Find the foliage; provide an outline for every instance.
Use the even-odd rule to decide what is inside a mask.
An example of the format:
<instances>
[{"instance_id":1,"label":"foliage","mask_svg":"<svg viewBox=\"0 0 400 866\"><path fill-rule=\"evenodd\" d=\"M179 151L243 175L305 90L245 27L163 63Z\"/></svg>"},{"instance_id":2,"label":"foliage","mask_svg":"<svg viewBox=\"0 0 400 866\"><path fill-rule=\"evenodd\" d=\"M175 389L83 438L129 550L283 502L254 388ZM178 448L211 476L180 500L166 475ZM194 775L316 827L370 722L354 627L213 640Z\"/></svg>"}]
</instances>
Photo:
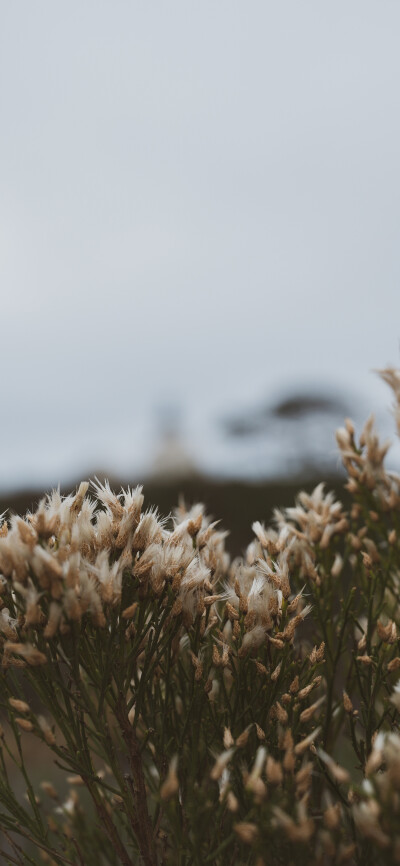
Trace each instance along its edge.
<instances>
[{"instance_id":1,"label":"foliage","mask_svg":"<svg viewBox=\"0 0 400 866\"><path fill-rule=\"evenodd\" d=\"M273 527L253 524L254 537L243 558L230 562L224 548L224 533L208 519L201 504L188 509L182 504L170 520L162 520L154 510L144 510L141 487L115 495L107 484L93 484L94 499L83 482L75 495L62 499L57 491L41 501L35 513L4 520L0 528L1 610L0 614L2 730L0 744L0 820L3 862L127 866L263 864L400 864L400 687L395 685L400 669L399 627L400 621L400 478L383 467L388 445L381 445L369 419L357 444L351 421L336 435L348 476L351 507L347 509L319 484L311 495L301 492L294 507L275 513ZM29 756L31 742L46 752L46 779L36 785ZM400 374L389 369L382 374L395 391L397 424L400 417ZM54 764L63 776L65 797L59 795L50 774Z\"/></svg>"}]
</instances>

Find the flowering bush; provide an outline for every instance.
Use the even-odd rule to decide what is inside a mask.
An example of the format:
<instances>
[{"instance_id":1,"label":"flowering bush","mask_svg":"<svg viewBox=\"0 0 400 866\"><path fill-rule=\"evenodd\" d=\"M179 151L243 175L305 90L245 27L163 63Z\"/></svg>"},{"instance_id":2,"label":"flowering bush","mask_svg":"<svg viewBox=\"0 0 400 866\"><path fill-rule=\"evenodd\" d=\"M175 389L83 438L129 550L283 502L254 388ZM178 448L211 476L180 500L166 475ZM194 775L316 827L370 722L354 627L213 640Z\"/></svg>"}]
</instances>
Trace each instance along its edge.
<instances>
[{"instance_id":1,"label":"flowering bush","mask_svg":"<svg viewBox=\"0 0 400 866\"><path fill-rule=\"evenodd\" d=\"M144 506L141 487L115 495L107 484L81 485L76 494L62 499L57 491L41 501L35 513L1 522L0 534L1 609L0 626L2 728L0 742L0 817L2 862L9 864L124 864L199 866L206 864L379 864L400 863L400 686L396 684L400 669L399 625L400 621L400 478L383 467L388 445L381 445L369 419L357 443L351 421L336 435L348 475L346 508L319 484L311 495L301 492L294 507L275 512L273 527L253 524L254 537L243 558L230 562L224 547L225 533L205 516L203 506L180 507L169 522ZM388 369L382 375L395 392L397 425L400 433L400 373ZM36 784L31 764L32 742L37 745L46 777ZM58 770L61 789L55 789L54 765Z\"/></svg>"}]
</instances>

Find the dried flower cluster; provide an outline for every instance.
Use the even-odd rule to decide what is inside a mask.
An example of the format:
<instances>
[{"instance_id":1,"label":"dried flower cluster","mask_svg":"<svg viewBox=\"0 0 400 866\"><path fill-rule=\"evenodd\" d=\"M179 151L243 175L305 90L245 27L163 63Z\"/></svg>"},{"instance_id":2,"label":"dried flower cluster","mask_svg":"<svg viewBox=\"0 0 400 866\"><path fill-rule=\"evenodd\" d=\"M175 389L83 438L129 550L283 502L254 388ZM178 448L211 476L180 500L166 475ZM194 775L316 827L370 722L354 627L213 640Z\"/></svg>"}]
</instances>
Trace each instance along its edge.
<instances>
[{"instance_id":1,"label":"dried flower cluster","mask_svg":"<svg viewBox=\"0 0 400 866\"><path fill-rule=\"evenodd\" d=\"M243 557L231 562L224 548L225 533L207 518L201 505L179 508L171 519L162 520L154 509L145 509L141 486L115 495L107 484L81 484L76 494L63 498L55 491L24 519L14 516L0 524L0 637L2 726L0 740L0 854L6 864L77 864L81 866L163 866L302 864L400 864L400 547L400 478L383 466L388 444L381 445L370 418L357 442L350 420L336 435L348 477L345 506L319 484L311 494L301 492L294 507L275 512L273 525L253 524L254 537ZM394 391L397 426L400 418L400 373L388 369L381 374ZM40 779L32 766L32 742L41 757Z\"/></svg>"}]
</instances>

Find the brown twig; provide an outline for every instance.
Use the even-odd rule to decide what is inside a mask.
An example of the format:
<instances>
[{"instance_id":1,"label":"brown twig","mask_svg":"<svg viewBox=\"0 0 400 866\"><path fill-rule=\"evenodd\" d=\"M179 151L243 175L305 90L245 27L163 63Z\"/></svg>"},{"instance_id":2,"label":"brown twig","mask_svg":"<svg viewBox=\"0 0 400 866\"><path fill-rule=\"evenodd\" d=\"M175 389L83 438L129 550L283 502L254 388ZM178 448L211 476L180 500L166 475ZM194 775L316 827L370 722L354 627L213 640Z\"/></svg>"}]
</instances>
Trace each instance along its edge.
<instances>
[{"instance_id":1,"label":"brown twig","mask_svg":"<svg viewBox=\"0 0 400 866\"><path fill-rule=\"evenodd\" d=\"M99 818L106 831L107 835L115 850L123 866L135 866L120 838L116 827L112 819L107 810L105 803L96 795L96 791L94 787L89 781L85 779L86 784L91 796Z\"/></svg>"},{"instance_id":2,"label":"brown twig","mask_svg":"<svg viewBox=\"0 0 400 866\"><path fill-rule=\"evenodd\" d=\"M129 721L127 712L126 703L122 694L121 694L115 708L116 715L124 741L127 747L133 785L131 786L135 809L135 813L129 816L133 830L138 841L139 847L145 866L157 866L157 857L155 849L155 837L147 805L147 795L139 744L134 730Z\"/></svg>"}]
</instances>

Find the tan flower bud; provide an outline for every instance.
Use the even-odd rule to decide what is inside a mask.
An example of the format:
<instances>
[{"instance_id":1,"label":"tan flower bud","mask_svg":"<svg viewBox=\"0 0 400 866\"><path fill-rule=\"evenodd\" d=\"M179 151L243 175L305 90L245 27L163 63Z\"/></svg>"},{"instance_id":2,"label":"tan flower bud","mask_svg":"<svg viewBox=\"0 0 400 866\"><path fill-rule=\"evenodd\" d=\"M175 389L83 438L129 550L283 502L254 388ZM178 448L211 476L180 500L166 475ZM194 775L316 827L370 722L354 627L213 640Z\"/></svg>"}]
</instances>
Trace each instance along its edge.
<instances>
[{"instance_id":1,"label":"tan flower bud","mask_svg":"<svg viewBox=\"0 0 400 866\"><path fill-rule=\"evenodd\" d=\"M321 704L325 700L324 696L317 701L301 712L300 717L300 723L306 723L312 719L316 711Z\"/></svg>"},{"instance_id":2,"label":"tan flower bud","mask_svg":"<svg viewBox=\"0 0 400 866\"><path fill-rule=\"evenodd\" d=\"M367 778L372 774L376 772L381 766L383 762L383 752L379 749L373 749L369 756L365 766L365 775Z\"/></svg>"},{"instance_id":3,"label":"tan flower bud","mask_svg":"<svg viewBox=\"0 0 400 866\"><path fill-rule=\"evenodd\" d=\"M343 691L343 705L346 712L350 714L353 713L354 708L351 700L349 696L346 691Z\"/></svg>"},{"instance_id":4,"label":"tan flower bud","mask_svg":"<svg viewBox=\"0 0 400 866\"><path fill-rule=\"evenodd\" d=\"M217 667L221 666L222 660L222 658L219 654L218 650L215 644L213 645L212 656L213 664Z\"/></svg>"},{"instance_id":5,"label":"tan flower bud","mask_svg":"<svg viewBox=\"0 0 400 866\"><path fill-rule=\"evenodd\" d=\"M281 671L282 663L281 661L276 667L272 673L271 675L271 679L273 682L277 680Z\"/></svg>"},{"instance_id":6,"label":"tan flower bud","mask_svg":"<svg viewBox=\"0 0 400 866\"><path fill-rule=\"evenodd\" d=\"M256 825L252 823L248 822L241 822L234 825L234 829L241 841L247 844L251 845L256 839L258 834L258 830Z\"/></svg>"},{"instance_id":7,"label":"tan flower bud","mask_svg":"<svg viewBox=\"0 0 400 866\"><path fill-rule=\"evenodd\" d=\"M343 559L339 553L335 554L335 558L331 569L331 573L332 577L337 578L340 574L343 568Z\"/></svg>"},{"instance_id":8,"label":"tan flower bud","mask_svg":"<svg viewBox=\"0 0 400 866\"><path fill-rule=\"evenodd\" d=\"M364 633L357 643L357 648L359 652L363 652L365 650L367 642L367 635Z\"/></svg>"},{"instance_id":9,"label":"tan flower bud","mask_svg":"<svg viewBox=\"0 0 400 866\"><path fill-rule=\"evenodd\" d=\"M188 521L187 530L190 536L193 538L197 535L201 528L203 518L203 514L200 512L197 517Z\"/></svg>"},{"instance_id":10,"label":"tan flower bud","mask_svg":"<svg viewBox=\"0 0 400 866\"><path fill-rule=\"evenodd\" d=\"M122 614L122 618L125 619L130 619L134 617L136 610L138 606L138 602L135 602L123 610Z\"/></svg>"},{"instance_id":11,"label":"tan flower bud","mask_svg":"<svg viewBox=\"0 0 400 866\"><path fill-rule=\"evenodd\" d=\"M237 610L231 603L227 602L225 607L228 617L231 621L235 621L239 619L239 614Z\"/></svg>"},{"instance_id":12,"label":"tan flower bud","mask_svg":"<svg viewBox=\"0 0 400 866\"><path fill-rule=\"evenodd\" d=\"M257 737L259 741L264 741L266 736L264 731L256 722L255 724Z\"/></svg>"},{"instance_id":13,"label":"tan flower bud","mask_svg":"<svg viewBox=\"0 0 400 866\"><path fill-rule=\"evenodd\" d=\"M28 713L31 711L29 705L25 702L21 700L13 698L9 698L9 703L11 707L21 713Z\"/></svg>"},{"instance_id":14,"label":"tan flower bud","mask_svg":"<svg viewBox=\"0 0 400 866\"><path fill-rule=\"evenodd\" d=\"M283 767L285 771L289 773L293 773L295 766L295 760L296 762L293 746L288 746L285 752L283 760Z\"/></svg>"},{"instance_id":15,"label":"tan flower bud","mask_svg":"<svg viewBox=\"0 0 400 866\"><path fill-rule=\"evenodd\" d=\"M285 645L283 641L277 638L272 637L268 634L268 638L270 642L270 643L278 649L283 649Z\"/></svg>"},{"instance_id":16,"label":"tan flower bud","mask_svg":"<svg viewBox=\"0 0 400 866\"><path fill-rule=\"evenodd\" d=\"M233 637L237 640L240 636L241 632L240 627L240 625L238 621L235 621L233 624Z\"/></svg>"},{"instance_id":17,"label":"tan flower bud","mask_svg":"<svg viewBox=\"0 0 400 866\"><path fill-rule=\"evenodd\" d=\"M226 750L227 749L231 748L234 744L234 739L230 730L227 726L224 729L223 743Z\"/></svg>"},{"instance_id":18,"label":"tan flower bud","mask_svg":"<svg viewBox=\"0 0 400 866\"><path fill-rule=\"evenodd\" d=\"M15 720L16 724L24 731L29 732L33 731L33 726L32 722L24 718L16 717Z\"/></svg>"},{"instance_id":19,"label":"tan flower bud","mask_svg":"<svg viewBox=\"0 0 400 866\"><path fill-rule=\"evenodd\" d=\"M302 700L308 696L313 689L315 684L312 682L299 691L297 697L300 700Z\"/></svg>"},{"instance_id":20,"label":"tan flower bud","mask_svg":"<svg viewBox=\"0 0 400 866\"><path fill-rule=\"evenodd\" d=\"M46 795L56 800L58 799L58 795L56 790L52 783L45 781L44 781L40 783L40 786Z\"/></svg>"},{"instance_id":21,"label":"tan flower bud","mask_svg":"<svg viewBox=\"0 0 400 866\"><path fill-rule=\"evenodd\" d=\"M279 702L277 701L274 706L275 713L276 717L281 724L286 725L288 722L288 715L287 711L283 708Z\"/></svg>"},{"instance_id":22,"label":"tan flower bud","mask_svg":"<svg viewBox=\"0 0 400 866\"><path fill-rule=\"evenodd\" d=\"M233 755L235 750L233 747L221 753L217 758L213 767L210 773L210 778L216 781L221 777L224 770L228 764Z\"/></svg>"},{"instance_id":23,"label":"tan flower bud","mask_svg":"<svg viewBox=\"0 0 400 866\"><path fill-rule=\"evenodd\" d=\"M46 742L49 746L55 745L56 742L55 737L45 717L43 716L38 716L37 720Z\"/></svg>"},{"instance_id":24,"label":"tan flower bud","mask_svg":"<svg viewBox=\"0 0 400 866\"><path fill-rule=\"evenodd\" d=\"M337 829L340 823L341 817L341 809L339 803L335 803L328 807L325 811L323 816L323 820L326 827L331 830Z\"/></svg>"},{"instance_id":25,"label":"tan flower bud","mask_svg":"<svg viewBox=\"0 0 400 866\"><path fill-rule=\"evenodd\" d=\"M266 667L260 662L257 660L255 660L255 665L258 672L263 675L268 676L268 671Z\"/></svg>"},{"instance_id":26,"label":"tan flower bud","mask_svg":"<svg viewBox=\"0 0 400 866\"><path fill-rule=\"evenodd\" d=\"M319 647L315 646L311 652L309 658L310 664L313 665L322 661L324 657L325 646L325 642L322 642Z\"/></svg>"},{"instance_id":27,"label":"tan flower bud","mask_svg":"<svg viewBox=\"0 0 400 866\"><path fill-rule=\"evenodd\" d=\"M177 774L178 757L175 755L171 760L169 767L167 776L164 782L161 787L160 791L160 795L162 800L168 800L178 792L179 788L179 782Z\"/></svg>"},{"instance_id":28,"label":"tan flower bud","mask_svg":"<svg viewBox=\"0 0 400 866\"><path fill-rule=\"evenodd\" d=\"M369 655L365 654L363 655L359 655L356 657L359 662L366 666L372 665L373 661L372 659Z\"/></svg>"},{"instance_id":29,"label":"tan flower bud","mask_svg":"<svg viewBox=\"0 0 400 866\"><path fill-rule=\"evenodd\" d=\"M312 780L312 776L313 764L309 762L302 766L295 776L296 790L296 794L298 797L302 796L310 789Z\"/></svg>"},{"instance_id":30,"label":"tan flower bud","mask_svg":"<svg viewBox=\"0 0 400 866\"><path fill-rule=\"evenodd\" d=\"M267 779L270 784L277 785L281 783L283 779L283 773L281 764L273 759L272 756L268 756L266 763L266 775Z\"/></svg>"},{"instance_id":31,"label":"tan flower bud","mask_svg":"<svg viewBox=\"0 0 400 866\"><path fill-rule=\"evenodd\" d=\"M238 811L239 807L239 803L236 797L232 791L230 790L227 795L227 799L226 801L228 810L234 813Z\"/></svg>"},{"instance_id":32,"label":"tan flower bud","mask_svg":"<svg viewBox=\"0 0 400 866\"><path fill-rule=\"evenodd\" d=\"M244 748L247 744L249 736L250 731L247 727L236 739L236 746L242 748Z\"/></svg>"},{"instance_id":33,"label":"tan flower bud","mask_svg":"<svg viewBox=\"0 0 400 866\"><path fill-rule=\"evenodd\" d=\"M300 742L295 745L294 750L296 755L302 755L312 744L320 732L320 728L318 727L313 731L304 739Z\"/></svg>"},{"instance_id":34,"label":"tan flower bud","mask_svg":"<svg viewBox=\"0 0 400 866\"><path fill-rule=\"evenodd\" d=\"M396 643L397 638L397 633L396 626L394 622L390 620L385 627L378 619L377 625L377 629L379 638L384 642L390 644Z\"/></svg>"}]
</instances>

